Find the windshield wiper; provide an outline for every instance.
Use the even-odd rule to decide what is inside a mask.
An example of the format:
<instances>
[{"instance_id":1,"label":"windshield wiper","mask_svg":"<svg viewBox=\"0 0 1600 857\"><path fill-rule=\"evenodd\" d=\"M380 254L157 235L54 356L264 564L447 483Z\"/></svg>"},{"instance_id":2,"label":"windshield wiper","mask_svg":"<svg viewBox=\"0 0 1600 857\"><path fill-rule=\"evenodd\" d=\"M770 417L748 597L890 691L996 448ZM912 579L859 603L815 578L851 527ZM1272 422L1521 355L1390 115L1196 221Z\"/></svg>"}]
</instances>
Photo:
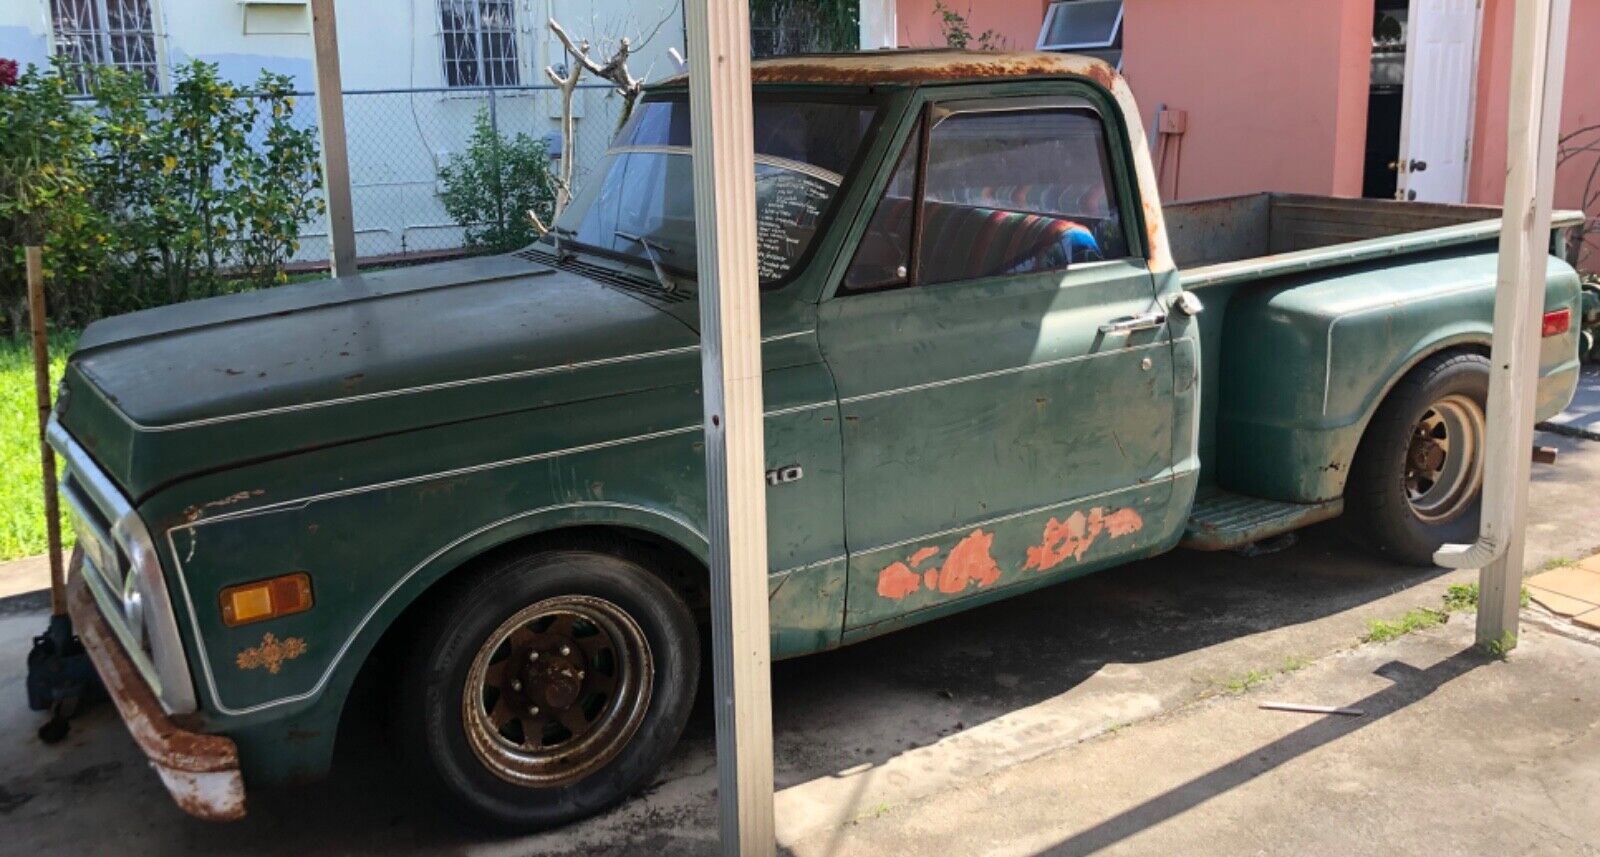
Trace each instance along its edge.
<instances>
[{"instance_id":1,"label":"windshield wiper","mask_svg":"<svg viewBox=\"0 0 1600 857\"><path fill-rule=\"evenodd\" d=\"M653 272L663 290L670 295L677 291L677 283L666 270L656 253L673 253L671 248L640 235L618 230L614 234L619 238L638 244L644 247Z\"/></svg>"}]
</instances>

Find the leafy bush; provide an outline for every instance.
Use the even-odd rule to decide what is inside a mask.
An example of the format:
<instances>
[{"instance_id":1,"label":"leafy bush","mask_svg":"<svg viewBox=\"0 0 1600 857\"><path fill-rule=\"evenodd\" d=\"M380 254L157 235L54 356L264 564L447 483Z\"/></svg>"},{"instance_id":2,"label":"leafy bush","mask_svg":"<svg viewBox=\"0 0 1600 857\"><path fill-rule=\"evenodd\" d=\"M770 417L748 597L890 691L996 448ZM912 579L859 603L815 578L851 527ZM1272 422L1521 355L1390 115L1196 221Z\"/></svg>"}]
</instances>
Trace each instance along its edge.
<instances>
[{"instance_id":1,"label":"leafy bush","mask_svg":"<svg viewBox=\"0 0 1600 857\"><path fill-rule=\"evenodd\" d=\"M102 67L90 74L90 104L69 103L61 67L48 74L30 66L15 86L0 90L0 163L0 233L14 250L14 264L0 269L0 311L14 331L23 327L25 296L20 245L32 241L43 243L51 317L59 323L80 325L101 316L285 281L284 265L296 249L301 224L324 210L315 131L296 126L289 78L264 72L248 94L219 79L214 65L196 62L177 70L172 94L152 99L140 76ZM12 134L19 141L57 159L52 168L30 167L27 153L13 157ZM33 172L33 191L11 176ZM55 177L54 185L36 177Z\"/></svg>"},{"instance_id":2,"label":"leafy bush","mask_svg":"<svg viewBox=\"0 0 1600 857\"><path fill-rule=\"evenodd\" d=\"M509 140L501 136L491 122L486 111L480 110L474 120L474 129L466 151L453 156L438 172L443 185L441 199L450 217L464 228L467 246L489 250L508 250L530 244L539 236L525 213L533 209L546 224L551 220L555 196L546 144L520 132Z\"/></svg>"},{"instance_id":3,"label":"leafy bush","mask_svg":"<svg viewBox=\"0 0 1600 857\"><path fill-rule=\"evenodd\" d=\"M948 47L962 50L973 48L983 51L998 51L1005 47L1005 39L998 31L990 29L975 35L971 31L967 16L960 13L949 6L942 0L936 0L934 11L939 20L941 31Z\"/></svg>"},{"instance_id":4,"label":"leafy bush","mask_svg":"<svg viewBox=\"0 0 1600 857\"><path fill-rule=\"evenodd\" d=\"M18 78L12 66L6 69L11 82L0 89L0 244L15 263L0 270L0 313L11 319L14 327L28 304L22 266L23 246L46 241L91 214L83 198L86 182L85 168L92 156L88 117L72 106L66 85L60 77L44 74L32 66Z\"/></svg>"}]
</instances>

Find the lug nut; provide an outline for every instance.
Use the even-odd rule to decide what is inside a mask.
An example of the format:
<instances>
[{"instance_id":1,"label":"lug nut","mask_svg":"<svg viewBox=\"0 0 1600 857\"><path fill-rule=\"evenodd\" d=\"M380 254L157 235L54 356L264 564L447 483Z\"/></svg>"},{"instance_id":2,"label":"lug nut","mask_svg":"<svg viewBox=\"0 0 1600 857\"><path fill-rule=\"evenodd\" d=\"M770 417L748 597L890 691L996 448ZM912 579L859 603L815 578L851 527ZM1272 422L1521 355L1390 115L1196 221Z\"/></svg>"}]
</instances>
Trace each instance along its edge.
<instances>
[{"instance_id":1,"label":"lug nut","mask_svg":"<svg viewBox=\"0 0 1600 857\"><path fill-rule=\"evenodd\" d=\"M528 656L528 659L530 662L537 661L539 657L539 653L536 651L531 651Z\"/></svg>"},{"instance_id":2,"label":"lug nut","mask_svg":"<svg viewBox=\"0 0 1600 857\"><path fill-rule=\"evenodd\" d=\"M571 651L570 647L566 645L562 645L559 650L559 651L562 656L566 656L570 655Z\"/></svg>"},{"instance_id":3,"label":"lug nut","mask_svg":"<svg viewBox=\"0 0 1600 857\"><path fill-rule=\"evenodd\" d=\"M512 690L519 692L522 690L522 683L518 680L513 680L510 685Z\"/></svg>"},{"instance_id":4,"label":"lug nut","mask_svg":"<svg viewBox=\"0 0 1600 857\"><path fill-rule=\"evenodd\" d=\"M527 709L530 716L537 716L539 712L539 708L536 706L531 706Z\"/></svg>"}]
</instances>

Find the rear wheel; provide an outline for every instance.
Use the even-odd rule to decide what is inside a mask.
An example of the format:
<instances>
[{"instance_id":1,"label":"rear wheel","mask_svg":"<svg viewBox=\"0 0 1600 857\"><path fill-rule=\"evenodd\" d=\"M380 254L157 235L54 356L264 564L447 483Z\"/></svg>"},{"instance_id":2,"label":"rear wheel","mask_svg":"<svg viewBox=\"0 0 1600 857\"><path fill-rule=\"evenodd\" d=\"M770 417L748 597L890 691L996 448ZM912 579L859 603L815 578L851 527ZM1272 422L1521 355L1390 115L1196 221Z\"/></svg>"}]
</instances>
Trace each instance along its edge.
<instances>
[{"instance_id":1,"label":"rear wheel","mask_svg":"<svg viewBox=\"0 0 1600 857\"><path fill-rule=\"evenodd\" d=\"M699 673L698 635L688 608L672 589L641 566L609 555L584 551L545 551L512 558L484 569L435 609L411 654L398 699L402 739L414 770L450 808L470 822L506 831L530 831L568 822L615 804L650 781L679 738L692 705Z\"/></svg>"},{"instance_id":2,"label":"rear wheel","mask_svg":"<svg viewBox=\"0 0 1600 857\"><path fill-rule=\"evenodd\" d=\"M1434 552L1445 543L1470 543L1476 539L1480 513L1489 362L1479 354L1442 354L1425 360L1397 385L1375 414L1359 448L1346 492L1346 513L1358 527L1358 535L1379 553L1413 565L1432 566Z\"/></svg>"}]
</instances>

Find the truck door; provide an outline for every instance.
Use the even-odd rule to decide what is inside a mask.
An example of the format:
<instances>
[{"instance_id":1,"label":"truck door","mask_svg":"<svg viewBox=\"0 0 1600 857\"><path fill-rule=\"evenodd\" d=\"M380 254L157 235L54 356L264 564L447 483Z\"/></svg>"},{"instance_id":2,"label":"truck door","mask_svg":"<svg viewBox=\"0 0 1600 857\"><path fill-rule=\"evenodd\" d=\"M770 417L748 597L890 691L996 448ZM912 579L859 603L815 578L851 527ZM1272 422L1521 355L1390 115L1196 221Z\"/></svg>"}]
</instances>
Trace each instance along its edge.
<instances>
[{"instance_id":1,"label":"truck door","mask_svg":"<svg viewBox=\"0 0 1600 857\"><path fill-rule=\"evenodd\" d=\"M883 190L842 283L820 309L819 337L839 391L844 459L845 527L850 556L845 628L875 632L914 613L920 618L986 594L1079 573L1148 551L1169 535L1175 387L1171 346L1142 247L1125 141L1108 133L1099 102L1086 97L1028 97L928 104L896 164L877 179Z\"/></svg>"}]
</instances>

